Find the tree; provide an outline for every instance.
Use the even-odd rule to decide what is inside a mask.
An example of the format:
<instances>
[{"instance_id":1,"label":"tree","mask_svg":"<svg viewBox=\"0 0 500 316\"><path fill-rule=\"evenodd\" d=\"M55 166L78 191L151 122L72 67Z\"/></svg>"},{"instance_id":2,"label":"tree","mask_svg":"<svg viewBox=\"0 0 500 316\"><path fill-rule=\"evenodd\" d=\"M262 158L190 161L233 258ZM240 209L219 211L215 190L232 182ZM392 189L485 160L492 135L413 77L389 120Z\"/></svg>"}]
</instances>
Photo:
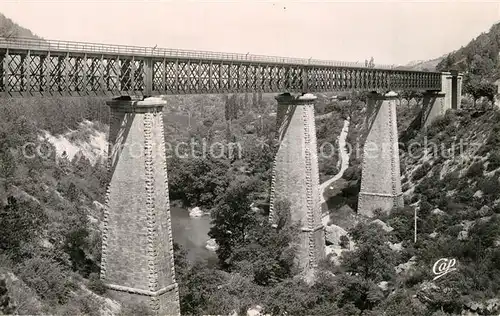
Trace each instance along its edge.
<instances>
[{"instance_id":1,"label":"tree","mask_svg":"<svg viewBox=\"0 0 500 316\"><path fill-rule=\"evenodd\" d=\"M373 280L364 278L356 275L344 275L339 279L339 284L341 291L339 298L338 306L341 307L352 304L361 311L370 310L384 299L384 295L382 291Z\"/></svg>"},{"instance_id":2,"label":"tree","mask_svg":"<svg viewBox=\"0 0 500 316\"><path fill-rule=\"evenodd\" d=\"M209 236L215 239L219 247L217 253L221 266L228 268L231 264L230 259L232 256L234 247L239 244L242 245L247 237L249 228L254 226L256 219L254 214L250 207L251 201L249 195L255 183L243 180L244 181L234 181L230 185L219 204L215 207L212 213L212 226L209 232Z\"/></svg>"},{"instance_id":3,"label":"tree","mask_svg":"<svg viewBox=\"0 0 500 316\"><path fill-rule=\"evenodd\" d=\"M65 303L71 294L71 291L74 290L74 285L71 281L69 271L61 264L56 261L56 258L51 258L38 254L25 260L20 265L16 267L16 274L42 298L57 304Z\"/></svg>"},{"instance_id":4,"label":"tree","mask_svg":"<svg viewBox=\"0 0 500 316\"><path fill-rule=\"evenodd\" d=\"M0 249L11 252L16 255L19 248L22 243L30 242L43 231L42 227L46 224L48 220L46 215L38 203L20 202L12 196L9 196L7 200L7 205L3 207L0 207L0 227L2 227L2 234L0 234Z\"/></svg>"},{"instance_id":5,"label":"tree","mask_svg":"<svg viewBox=\"0 0 500 316\"><path fill-rule=\"evenodd\" d=\"M357 224L349 233L357 245L356 250L346 253L342 258L342 266L349 272L354 274L358 273L361 277L378 282L391 279L394 276L395 256L393 252L386 243L388 239L387 233L377 224Z\"/></svg>"},{"instance_id":6,"label":"tree","mask_svg":"<svg viewBox=\"0 0 500 316\"><path fill-rule=\"evenodd\" d=\"M340 280L342 287L339 303L340 307L350 303L362 311L369 310L373 308L384 299L384 294L377 284L382 281L386 281L391 280L394 276L394 269L396 258L393 252L387 244L388 238L388 234L378 225L373 223L371 224L359 224L350 230L349 234L356 243L357 247L353 252L344 252L341 258L342 268L347 274L343 275Z\"/></svg>"},{"instance_id":7,"label":"tree","mask_svg":"<svg viewBox=\"0 0 500 316\"><path fill-rule=\"evenodd\" d=\"M398 316L402 315L409 316L418 316L426 314L426 307L422 304L417 304L417 300L411 298L412 294L408 291L404 290L400 290L391 295L381 304L374 310L374 315Z\"/></svg>"},{"instance_id":8,"label":"tree","mask_svg":"<svg viewBox=\"0 0 500 316\"><path fill-rule=\"evenodd\" d=\"M15 308L12 304L9 297L5 279L3 276L1 279L0 277L0 314L4 314L6 315L14 313Z\"/></svg>"},{"instance_id":9,"label":"tree","mask_svg":"<svg viewBox=\"0 0 500 316\"><path fill-rule=\"evenodd\" d=\"M447 71L452 70L455 64L455 56L451 53L449 54L448 54L444 60L440 62L440 64L436 67L440 70L443 71Z\"/></svg>"},{"instance_id":10,"label":"tree","mask_svg":"<svg viewBox=\"0 0 500 316\"><path fill-rule=\"evenodd\" d=\"M229 97L226 96L225 101L225 115L226 121L228 121L233 120L238 118L238 110L237 95L233 94Z\"/></svg>"},{"instance_id":11,"label":"tree","mask_svg":"<svg viewBox=\"0 0 500 316\"><path fill-rule=\"evenodd\" d=\"M399 93L399 98L407 100L409 102L412 100L410 99L415 99L419 104L422 99L423 99L423 95L421 92L409 90L405 90Z\"/></svg>"},{"instance_id":12,"label":"tree","mask_svg":"<svg viewBox=\"0 0 500 316\"><path fill-rule=\"evenodd\" d=\"M278 201L275 205L275 212L274 216L276 227L272 227L267 216L260 216L256 213L256 220L248 231L248 236L243 244L235 245L232 257L234 264L242 274L251 276L254 282L260 285L268 286L274 284L292 276L293 274L293 264L295 253L296 236L298 236L299 225L292 225L290 209L290 203L286 201Z\"/></svg>"},{"instance_id":13,"label":"tree","mask_svg":"<svg viewBox=\"0 0 500 316\"><path fill-rule=\"evenodd\" d=\"M249 106L249 97L247 91L244 95L243 108L245 111L246 113L246 111Z\"/></svg>"},{"instance_id":14,"label":"tree","mask_svg":"<svg viewBox=\"0 0 500 316\"><path fill-rule=\"evenodd\" d=\"M262 110L262 109L264 106L263 99L263 95L261 91L259 91L258 94L258 109L261 110Z\"/></svg>"},{"instance_id":15,"label":"tree","mask_svg":"<svg viewBox=\"0 0 500 316\"><path fill-rule=\"evenodd\" d=\"M494 101L494 97L497 91L496 86L493 84L485 80L479 75L467 74L464 78L464 92L471 95L473 97L474 105L475 107L476 100L483 96L488 98L489 101L492 102Z\"/></svg>"},{"instance_id":16,"label":"tree","mask_svg":"<svg viewBox=\"0 0 500 316\"><path fill-rule=\"evenodd\" d=\"M229 162L223 159L195 158L182 159L177 156L169 160L169 191L171 199L180 199L187 207L198 206L207 209L211 208L217 203L218 199L222 199L223 194L229 184L228 176Z\"/></svg>"},{"instance_id":17,"label":"tree","mask_svg":"<svg viewBox=\"0 0 500 316\"><path fill-rule=\"evenodd\" d=\"M235 306L223 306L217 298L221 296L217 294L223 289L221 288L229 282L226 274L219 270L212 269L202 262L197 262L182 274L183 278L179 285L181 314L186 315L226 314L230 313L230 308ZM215 311L212 313L207 313L209 310Z\"/></svg>"}]
</instances>

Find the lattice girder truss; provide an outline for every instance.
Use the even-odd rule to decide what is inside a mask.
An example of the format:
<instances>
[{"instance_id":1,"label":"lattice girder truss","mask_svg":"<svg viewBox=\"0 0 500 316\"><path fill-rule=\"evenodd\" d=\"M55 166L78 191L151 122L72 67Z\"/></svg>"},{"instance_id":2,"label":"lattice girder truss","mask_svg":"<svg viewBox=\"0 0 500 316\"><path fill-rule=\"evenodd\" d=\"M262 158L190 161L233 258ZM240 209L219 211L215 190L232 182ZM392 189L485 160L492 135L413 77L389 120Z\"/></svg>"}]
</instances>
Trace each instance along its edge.
<instances>
[{"instance_id":1,"label":"lattice girder truss","mask_svg":"<svg viewBox=\"0 0 500 316\"><path fill-rule=\"evenodd\" d=\"M294 64L183 58L135 56L104 54L90 54L78 52L59 52L28 50L16 50L2 49L0 53L0 96L56 95L73 95L77 96L94 95L146 95L223 93L268 92L303 92L366 91L441 90L441 74L436 72L405 71L401 70Z\"/></svg>"}]
</instances>

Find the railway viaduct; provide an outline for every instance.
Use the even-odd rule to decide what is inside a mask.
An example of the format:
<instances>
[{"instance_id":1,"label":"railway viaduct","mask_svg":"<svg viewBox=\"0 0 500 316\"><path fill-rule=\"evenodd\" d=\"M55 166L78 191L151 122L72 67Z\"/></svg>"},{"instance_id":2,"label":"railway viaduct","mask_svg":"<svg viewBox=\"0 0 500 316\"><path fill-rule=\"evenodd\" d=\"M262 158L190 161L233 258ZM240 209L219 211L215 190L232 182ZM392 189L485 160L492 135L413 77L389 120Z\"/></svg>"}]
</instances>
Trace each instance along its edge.
<instances>
[{"instance_id":1,"label":"railway viaduct","mask_svg":"<svg viewBox=\"0 0 500 316\"><path fill-rule=\"evenodd\" d=\"M376 208L388 210L403 203L401 190L396 119L398 91L415 90L424 92L424 126L450 108L459 108L462 82L460 74L398 70L391 67L368 68L361 64L331 61L141 47L15 38L0 38L0 97L63 96L108 96L111 113L108 160L110 182L107 191L102 248L101 278L119 301L146 302L157 315L180 315L178 290L174 268L162 110L166 103L160 96L170 94L237 93L254 92L277 93L277 128L280 145L274 162L271 192L270 221L274 220L274 206L281 199L290 200L293 222L300 222L301 231L296 263L305 274L312 272L324 254L324 236L321 215L314 109L315 97L313 93L335 91L369 91L367 103L370 125L366 142L377 146L365 146L358 214L370 217ZM141 155L131 155L119 149L139 144L142 149Z\"/></svg>"}]
</instances>

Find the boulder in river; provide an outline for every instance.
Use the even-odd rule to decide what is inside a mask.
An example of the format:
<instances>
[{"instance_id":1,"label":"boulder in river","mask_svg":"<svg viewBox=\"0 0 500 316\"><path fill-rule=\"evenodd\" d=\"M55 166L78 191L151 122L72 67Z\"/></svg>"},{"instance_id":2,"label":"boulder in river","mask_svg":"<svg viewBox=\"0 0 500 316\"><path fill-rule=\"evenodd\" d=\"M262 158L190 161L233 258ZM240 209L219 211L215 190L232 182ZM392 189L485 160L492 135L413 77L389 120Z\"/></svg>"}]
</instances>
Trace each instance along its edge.
<instances>
[{"instance_id":1,"label":"boulder in river","mask_svg":"<svg viewBox=\"0 0 500 316\"><path fill-rule=\"evenodd\" d=\"M189 215L191 218L200 217L204 215L203 211L199 207L196 207L189 209Z\"/></svg>"},{"instance_id":2,"label":"boulder in river","mask_svg":"<svg viewBox=\"0 0 500 316\"><path fill-rule=\"evenodd\" d=\"M206 244L205 248L211 251L215 252L219 247L215 240L215 239L211 238L213 239L209 239L206 243Z\"/></svg>"}]
</instances>

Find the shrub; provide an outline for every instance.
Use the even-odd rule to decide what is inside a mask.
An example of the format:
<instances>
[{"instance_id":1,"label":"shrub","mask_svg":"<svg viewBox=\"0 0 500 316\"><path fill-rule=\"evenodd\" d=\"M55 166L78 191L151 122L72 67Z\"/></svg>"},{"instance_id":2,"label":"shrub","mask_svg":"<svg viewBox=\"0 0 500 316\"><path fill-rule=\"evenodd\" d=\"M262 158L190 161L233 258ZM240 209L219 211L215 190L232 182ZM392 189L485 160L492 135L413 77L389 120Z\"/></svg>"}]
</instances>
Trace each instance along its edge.
<instances>
[{"instance_id":1,"label":"shrub","mask_svg":"<svg viewBox=\"0 0 500 316\"><path fill-rule=\"evenodd\" d=\"M497 177L487 177L485 178L481 178L478 182L477 188L482 191L484 195L491 196L495 197L500 194L500 184Z\"/></svg>"},{"instance_id":2,"label":"shrub","mask_svg":"<svg viewBox=\"0 0 500 316\"><path fill-rule=\"evenodd\" d=\"M1 278L0 279L0 314L10 314L14 312L14 307L10 301L10 299L5 279L3 277Z\"/></svg>"},{"instance_id":3,"label":"shrub","mask_svg":"<svg viewBox=\"0 0 500 316\"><path fill-rule=\"evenodd\" d=\"M347 168L344 173L343 176L344 179L350 181L354 181L358 180L361 176L361 170L360 168L356 166L352 166Z\"/></svg>"},{"instance_id":4,"label":"shrub","mask_svg":"<svg viewBox=\"0 0 500 316\"><path fill-rule=\"evenodd\" d=\"M97 273L91 273L89 277L89 281L88 288L98 295L103 295L106 291L107 290L104 284L100 278L99 277Z\"/></svg>"},{"instance_id":5,"label":"shrub","mask_svg":"<svg viewBox=\"0 0 500 316\"><path fill-rule=\"evenodd\" d=\"M22 243L25 243L37 238L47 221L47 216L38 203L29 201L19 201L15 198L11 196L7 199L7 205L3 206L0 205L0 227L2 227L2 232L0 235L0 249L6 250L14 255L18 255L18 249Z\"/></svg>"},{"instance_id":6,"label":"shrub","mask_svg":"<svg viewBox=\"0 0 500 316\"><path fill-rule=\"evenodd\" d=\"M466 176L470 178L473 178L482 176L484 171L484 167L482 162L480 161L478 162L474 162L468 169L466 173Z\"/></svg>"},{"instance_id":7,"label":"shrub","mask_svg":"<svg viewBox=\"0 0 500 316\"><path fill-rule=\"evenodd\" d=\"M491 171L496 169L500 167L500 151L496 151L492 153L491 154L488 160L489 160L487 171Z\"/></svg>"},{"instance_id":8,"label":"shrub","mask_svg":"<svg viewBox=\"0 0 500 316\"><path fill-rule=\"evenodd\" d=\"M39 256L35 256L24 261L17 269L17 273L23 281L37 293L41 298L61 303L65 303L73 286L70 280L69 272L65 268L55 261L49 258Z\"/></svg>"},{"instance_id":9,"label":"shrub","mask_svg":"<svg viewBox=\"0 0 500 316\"><path fill-rule=\"evenodd\" d=\"M349 248L349 239L346 235L342 235L340 238L340 243L339 243L341 247L345 249Z\"/></svg>"},{"instance_id":10,"label":"shrub","mask_svg":"<svg viewBox=\"0 0 500 316\"><path fill-rule=\"evenodd\" d=\"M424 177L432 168L432 166L427 162L425 162L413 172L412 176L412 180L415 181L417 181Z\"/></svg>"},{"instance_id":11,"label":"shrub","mask_svg":"<svg viewBox=\"0 0 500 316\"><path fill-rule=\"evenodd\" d=\"M88 316L100 316L100 309L102 302L97 299L90 294L85 295L77 295L70 298L68 302L64 305L58 315L65 316L83 315Z\"/></svg>"}]
</instances>

